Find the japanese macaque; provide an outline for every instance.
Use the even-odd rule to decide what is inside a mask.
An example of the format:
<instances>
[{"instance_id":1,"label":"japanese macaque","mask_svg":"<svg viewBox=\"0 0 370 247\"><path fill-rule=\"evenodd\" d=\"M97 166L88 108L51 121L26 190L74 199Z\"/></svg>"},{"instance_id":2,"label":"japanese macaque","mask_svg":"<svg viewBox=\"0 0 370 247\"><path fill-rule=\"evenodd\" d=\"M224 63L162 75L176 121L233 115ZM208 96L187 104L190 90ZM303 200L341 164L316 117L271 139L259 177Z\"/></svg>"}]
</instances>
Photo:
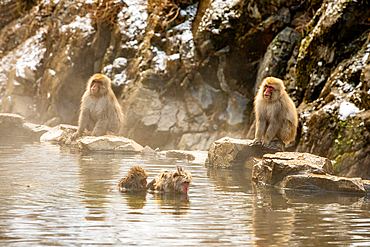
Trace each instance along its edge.
<instances>
[{"instance_id":1,"label":"japanese macaque","mask_svg":"<svg viewBox=\"0 0 370 247\"><path fill-rule=\"evenodd\" d=\"M147 182L147 180L146 180L148 176L146 172L143 168L139 166L135 166L130 169L128 173L125 177L121 179L118 185L118 189L122 192L125 191L131 191L146 190Z\"/></svg>"},{"instance_id":2,"label":"japanese macaque","mask_svg":"<svg viewBox=\"0 0 370 247\"><path fill-rule=\"evenodd\" d=\"M91 135L95 136L99 136L107 134L120 134L124 116L120 105L111 88L111 81L107 76L100 74L94 74L88 81L86 90L81 100L80 113L78 123L78 131L71 136L72 141L81 136L85 129L91 131Z\"/></svg>"},{"instance_id":3,"label":"japanese macaque","mask_svg":"<svg viewBox=\"0 0 370 247\"><path fill-rule=\"evenodd\" d=\"M295 139L298 123L298 114L294 103L285 90L285 87L282 80L272 77L267 77L262 81L254 101L254 106L256 121L256 127L254 143L262 144L262 146L268 147L270 143L273 139L281 140L286 145Z\"/></svg>"},{"instance_id":4,"label":"japanese macaque","mask_svg":"<svg viewBox=\"0 0 370 247\"><path fill-rule=\"evenodd\" d=\"M151 190L159 191L168 192L187 193L192 177L191 178L191 173L187 171L185 171L181 168L179 167L178 166L177 171L164 171L160 173L158 177L154 178L147 186L148 189Z\"/></svg>"}]
</instances>

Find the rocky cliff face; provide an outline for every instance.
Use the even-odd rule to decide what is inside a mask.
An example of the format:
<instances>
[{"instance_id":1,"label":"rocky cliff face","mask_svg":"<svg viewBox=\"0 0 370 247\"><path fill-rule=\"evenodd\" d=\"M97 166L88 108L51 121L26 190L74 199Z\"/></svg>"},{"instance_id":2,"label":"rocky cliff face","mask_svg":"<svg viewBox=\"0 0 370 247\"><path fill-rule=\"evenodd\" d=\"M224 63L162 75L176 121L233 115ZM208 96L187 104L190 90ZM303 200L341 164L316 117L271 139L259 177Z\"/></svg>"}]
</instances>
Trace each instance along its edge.
<instances>
[{"instance_id":1,"label":"rocky cliff face","mask_svg":"<svg viewBox=\"0 0 370 247\"><path fill-rule=\"evenodd\" d=\"M19 113L29 121L55 126L60 123L77 124L79 103L87 80L93 73L104 73L112 79L114 91L126 112L125 135L143 145L168 149L208 150L213 141L225 136L245 138L253 122L252 104L255 91L262 79L267 76L275 76L283 79L300 112L300 128L295 149L321 155L336 161L335 167L342 175L368 177L370 173L369 100L370 79L369 42L370 7L367 1L341 0L330 1L270 0L228 1L214 0L196 1L170 0L82 1L44 0L40 1L3 1L0 5L0 76L1 112Z\"/></svg>"}]
</instances>

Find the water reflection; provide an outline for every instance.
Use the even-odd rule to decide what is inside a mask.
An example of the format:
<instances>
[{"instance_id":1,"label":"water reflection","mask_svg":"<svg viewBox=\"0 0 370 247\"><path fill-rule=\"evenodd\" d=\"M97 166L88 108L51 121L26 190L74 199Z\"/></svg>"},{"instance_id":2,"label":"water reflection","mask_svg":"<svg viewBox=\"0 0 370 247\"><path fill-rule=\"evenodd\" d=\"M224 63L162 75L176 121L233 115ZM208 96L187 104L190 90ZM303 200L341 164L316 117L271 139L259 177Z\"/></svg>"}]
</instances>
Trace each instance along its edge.
<instances>
[{"instance_id":1,"label":"water reflection","mask_svg":"<svg viewBox=\"0 0 370 247\"><path fill-rule=\"evenodd\" d=\"M253 226L256 245L273 245L276 243L287 245L294 239L299 242L301 246L320 246L329 244L338 245L336 244L346 245L352 243L353 237L370 244L370 233L361 232L354 237L344 233L351 232L354 226L349 223L353 217L357 218L357 211L364 207L369 209L369 205L364 204L365 201L363 196L340 193L310 193L306 191L297 191L287 190L278 192L274 188L255 185L254 183L253 188L255 195L253 202ZM367 219L363 221L365 225L370 226L370 222L369 213L365 211L361 213Z\"/></svg>"},{"instance_id":2,"label":"water reflection","mask_svg":"<svg viewBox=\"0 0 370 247\"><path fill-rule=\"evenodd\" d=\"M252 188L251 179L250 181L252 170L239 166L241 167L236 167L228 169L222 169L214 167L207 167L207 175L210 179L215 181L217 185L218 185L224 190L228 191L232 191L236 189L241 192L250 193Z\"/></svg>"},{"instance_id":3,"label":"water reflection","mask_svg":"<svg viewBox=\"0 0 370 247\"><path fill-rule=\"evenodd\" d=\"M153 197L153 199L157 201L158 204L160 209L166 209L168 210L163 210L162 213L167 214L181 215L188 214L188 210L190 209L190 203L189 196L186 194L174 193L152 193Z\"/></svg>"},{"instance_id":4,"label":"water reflection","mask_svg":"<svg viewBox=\"0 0 370 247\"><path fill-rule=\"evenodd\" d=\"M143 209L146 204L146 200L147 192L145 191L124 191L126 192L121 192L123 197L125 198L128 206L132 209Z\"/></svg>"},{"instance_id":5,"label":"water reflection","mask_svg":"<svg viewBox=\"0 0 370 247\"><path fill-rule=\"evenodd\" d=\"M80 190L82 200L87 210L85 218L86 220L105 221L107 213L106 208L109 203L107 191L110 187L109 181L113 180L114 177L120 173L120 161L114 158L114 154L98 153L93 153L88 155L84 154L77 154L77 162L79 169L80 187L79 192Z\"/></svg>"}]
</instances>

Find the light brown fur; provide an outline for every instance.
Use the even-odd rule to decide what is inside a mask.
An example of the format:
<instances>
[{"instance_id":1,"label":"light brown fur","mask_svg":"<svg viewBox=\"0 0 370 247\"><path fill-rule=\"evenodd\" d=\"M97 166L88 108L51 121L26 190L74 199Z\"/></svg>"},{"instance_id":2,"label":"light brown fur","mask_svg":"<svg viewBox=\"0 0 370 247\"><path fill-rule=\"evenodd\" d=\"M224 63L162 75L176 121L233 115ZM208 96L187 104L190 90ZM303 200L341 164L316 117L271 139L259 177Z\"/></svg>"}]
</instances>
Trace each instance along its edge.
<instances>
[{"instance_id":1,"label":"light brown fur","mask_svg":"<svg viewBox=\"0 0 370 247\"><path fill-rule=\"evenodd\" d=\"M146 190L147 181L146 180L148 176L146 172L143 168L139 166L135 166L130 169L128 173L125 177L121 179L118 185L118 189L122 192L122 191L139 190Z\"/></svg>"},{"instance_id":2,"label":"light brown fur","mask_svg":"<svg viewBox=\"0 0 370 247\"><path fill-rule=\"evenodd\" d=\"M268 146L275 137L287 144L294 140L297 132L298 120L298 114L294 103L285 90L285 87L282 80L272 77L267 77L262 81L254 101L254 107L256 119L256 129L254 143L262 143L263 146ZM267 98L264 94L266 90L265 87L266 85L274 87L269 98Z\"/></svg>"},{"instance_id":3,"label":"light brown fur","mask_svg":"<svg viewBox=\"0 0 370 247\"><path fill-rule=\"evenodd\" d=\"M187 193L188 191L188 186L190 185L192 177L190 172L184 170L178 166L177 171L163 171L163 172L159 174L159 176L152 180L147 186L148 189L153 190L159 191L170 192Z\"/></svg>"},{"instance_id":4,"label":"light brown fur","mask_svg":"<svg viewBox=\"0 0 370 247\"><path fill-rule=\"evenodd\" d=\"M85 129L89 130L93 136L99 136L107 134L120 134L124 117L121 107L111 87L111 82L109 78L102 74L94 74L88 81L86 89L81 101L80 113L78 123L78 130L71 138L74 139L81 136Z\"/></svg>"}]
</instances>

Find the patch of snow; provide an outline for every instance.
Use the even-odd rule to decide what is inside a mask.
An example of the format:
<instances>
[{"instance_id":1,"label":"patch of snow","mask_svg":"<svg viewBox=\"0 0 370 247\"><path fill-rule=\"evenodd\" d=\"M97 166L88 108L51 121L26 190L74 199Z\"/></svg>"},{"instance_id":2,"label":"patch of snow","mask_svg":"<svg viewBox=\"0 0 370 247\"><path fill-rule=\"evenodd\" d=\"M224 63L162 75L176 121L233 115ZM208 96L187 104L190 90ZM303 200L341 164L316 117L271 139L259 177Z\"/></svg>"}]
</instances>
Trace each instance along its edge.
<instances>
[{"instance_id":1,"label":"patch of snow","mask_svg":"<svg viewBox=\"0 0 370 247\"><path fill-rule=\"evenodd\" d=\"M308 111L306 111L302 113L301 112L300 116L303 120L304 119L310 116L312 114Z\"/></svg>"},{"instance_id":2,"label":"patch of snow","mask_svg":"<svg viewBox=\"0 0 370 247\"><path fill-rule=\"evenodd\" d=\"M192 24L196 14L198 5L196 4L186 8L185 10L182 10L182 14L183 14L188 18L184 22L174 27L171 31L173 31L173 36L168 38L171 42L173 47L178 47L180 51L179 50L178 58L173 53L169 59L174 59L174 58L182 60L183 63L191 63L194 56L195 50L194 52L195 47L193 39L192 28Z\"/></svg>"},{"instance_id":3,"label":"patch of snow","mask_svg":"<svg viewBox=\"0 0 370 247\"><path fill-rule=\"evenodd\" d=\"M77 29L81 30L83 34L83 37L87 37L93 33L95 31L93 27L92 26L92 21L90 15L92 14L88 13L87 15L83 17L77 16L76 17L74 21L66 25L63 25L61 28L61 32L64 33L70 32L75 33Z\"/></svg>"},{"instance_id":4,"label":"patch of snow","mask_svg":"<svg viewBox=\"0 0 370 247\"><path fill-rule=\"evenodd\" d=\"M113 79L112 82L113 84L118 85L123 85L128 84L126 72L124 71L123 70L120 74L116 74Z\"/></svg>"},{"instance_id":5,"label":"patch of snow","mask_svg":"<svg viewBox=\"0 0 370 247\"><path fill-rule=\"evenodd\" d=\"M119 68L127 65L127 59L122 57L119 57L115 59L113 63L113 67L115 68Z\"/></svg>"},{"instance_id":6,"label":"patch of snow","mask_svg":"<svg viewBox=\"0 0 370 247\"><path fill-rule=\"evenodd\" d=\"M171 55L167 58L170 60L176 60L180 59L180 54L176 53L176 54Z\"/></svg>"},{"instance_id":7,"label":"patch of snow","mask_svg":"<svg viewBox=\"0 0 370 247\"><path fill-rule=\"evenodd\" d=\"M121 11L118 15L118 24L121 34L128 38L128 40L125 45L128 47L132 47L137 49L137 40L140 35L144 34L147 23L148 16L147 11L147 1L139 0L125 0L125 3L129 6L123 7Z\"/></svg>"},{"instance_id":8,"label":"patch of snow","mask_svg":"<svg viewBox=\"0 0 370 247\"><path fill-rule=\"evenodd\" d=\"M32 71L36 71L36 68L40 63L44 56L46 49L44 46L44 40L43 36L47 33L47 28L40 28L36 33L36 34L25 41L14 50L9 53L0 60L0 83L6 83L8 79L8 73L16 67L18 75L24 74L24 68L27 67Z\"/></svg>"},{"instance_id":9,"label":"patch of snow","mask_svg":"<svg viewBox=\"0 0 370 247\"><path fill-rule=\"evenodd\" d=\"M303 132L306 133L308 132L308 127L305 123L302 127Z\"/></svg>"},{"instance_id":10,"label":"patch of snow","mask_svg":"<svg viewBox=\"0 0 370 247\"><path fill-rule=\"evenodd\" d=\"M346 93L352 91L353 91L354 87L354 86L348 83L346 83L338 79L337 82L338 87L340 95L341 94L343 94L343 92Z\"/></svg>"},{"instance_id":11,"label":"patch of snow","mask_svg":"<svg viewBox=\"0 0 370 247\"><path fill-rule=\"evenodd\" d=\"M347 117L355 114L361 112L361 110L352 103L348 102L342 102L339 107L339 119L343 121L347 119Z\"/></svg>"},{"instance_id":12,"label":"patch of snow","mask_svg":"<svg viewBox=\"0 0 370 247\"><path fill-rule=\"evenodd\" d=\"M241 0L231 0L227 1L223 0L215 0L211 2L211 6L208 8L203 16L199 26L199 31L203 31L209 27L210 27L213 21L218 19L223 20L223 23L227 23L231 18L236 18L241 14L234 11L233 7L238 4ZM210 30L214 33L218 33L220 29L215 29Z\"/></svg>"},{"instance_id":13,"label":"patch of snow","mask_svg":"<svg viewBox=\"0 0 370 247\"><path fill-rule=\"evenodd\" d=\"M110 64L106 66L103 68L103 73L108 76L110 77L112 72L113 66L114 65Z\"/></svg>"},{"instance_id":14,"label":"patch of snow","mask_svg":"<svg viewBox=\"0 0 370 247\"><path fill-rule=\"evenodd\" d=\"M154 62L154 67L155 71L156 71L160 72L165 70L166 69L167 61L167 56L165 52L163 51L159 51L155 46L153 50L156 52L156 56L153 58L152 62Z\"/></svg>"},{"instance_id":15,"label":"patch of snow","mask_svg":"<svg viewBox=\"0 0 370 247\"><path fill-rule=\"evenodd\" d=\"M48 0L44 0L40 2L42 3L38 4L41 5L41 4L44 5L49 5L50 3L51 2L56 5L58 2L59 4L59 0L50 0L52 1ZM40 6L36 6L38 7Z\"/></svg>"}]
</instances>

